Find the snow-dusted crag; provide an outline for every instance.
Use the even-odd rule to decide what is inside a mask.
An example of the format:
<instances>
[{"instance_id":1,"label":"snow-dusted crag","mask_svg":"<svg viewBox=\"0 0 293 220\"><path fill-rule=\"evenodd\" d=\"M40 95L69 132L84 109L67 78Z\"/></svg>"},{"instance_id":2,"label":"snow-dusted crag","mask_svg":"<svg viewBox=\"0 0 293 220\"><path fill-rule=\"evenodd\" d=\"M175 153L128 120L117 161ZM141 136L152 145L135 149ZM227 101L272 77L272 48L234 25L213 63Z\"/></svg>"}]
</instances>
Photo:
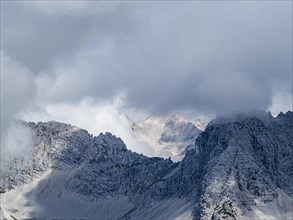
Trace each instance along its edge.
<instances>
[{"instance_id":1,"label":"snow-dusted crag","mask_svg":"<svg viewBox=\"0 0 293 220\"><path fill-rule=\"evenodd\" d=\"M31 127L34 143L33 151L23 158L3 161L2 165L1 180L2 190L7 191L3 196L1 204L2 208L8 216L29 218L33 217L40 218L75 218L108 219L124 217L138 213L146 212L146 216L155 216L167 218L183 215L187 209L189 216L191 208L187 201L178 199L172 201L179 205L183 211L179 212L173 210L170 214L166 211L148 213L149 208L158 202L172 197L172 194L163 191L154 186L173 176L171 172L179 165L169 159L155 158L150 158L128 150L122 140L109 133L101 134L95 138L86 131L73 126L57 122L39 123L31 123L21 122L23 126ZM168 210L170 201L160 204L159 209ZM74 209L70 204L75 203ZM86 211L91 207L91 211Z\"/></svg>"},{"instance_id":2,"label":"snow-dusted crag","mask_svg":"<svg viewBox=\"0 0 293 220\"><path fill-rule=\"evenodd\" d=\"M270 113L262 112L256 112L249 114L242 114L226 117L218 117L210 123L194 142L194 149L189 150L181 162L175 163L168 159L156 158L149 158L128 150L122 140L108 133L95 137L83 130L76 127L56 122L40 123L22 123L32 129L34 145L32 154L21 159L9 160L3 163L1 175L2 187L7 192L2 194L1 202L2 214L7 218L13 217L60 218L124 219L264 219L292 219L292 203L293 189L292 185L293 171L293 136L292 132L293 124L293 113L289 111L285 114L281 113L275 119Z\"/></svg>"},{"instance_id":3,"label":"snow-dusted crag","mask_svg":"<svg viewBox=\"0 0 293 220\"><path fill-rule=\"evenodd\" d=\"M167 116L150 116L143 120L137 122L135 121L131 121L131 128L135 137L139 141L144 143L151 147L154 151L156 156L164 157L166 158L171 157L172 160L177 161L182 160L187 150L194 148L194 142L197 137L204 129L207 123L193 117L183 114L174 114Z\"/></svg>"},{"instance_id":4,"label":"snow-dusted crag","mask_svg":"<svg viewBox=\"0 0 293 220\"><path fill-rule=\"evenodd\" d=\"M293 124L293 116L292 112L280 113L278 117L273 118L270 113L260 112L255 112L252 114L240 115L236 115L232 117L219 117L210 123L204 132L199 137L196 142L197 147L194 153L198 156L200 172L198 176L199 184L197 199L193 217L201 219L220 219L224 218L233 219L239 219L243 218L252 219L292 219L292 193L293 167L292 163L293 159L293 136L292 132ZM192 163L197 161L195 156Z\"/></svg>"}]
</instances>

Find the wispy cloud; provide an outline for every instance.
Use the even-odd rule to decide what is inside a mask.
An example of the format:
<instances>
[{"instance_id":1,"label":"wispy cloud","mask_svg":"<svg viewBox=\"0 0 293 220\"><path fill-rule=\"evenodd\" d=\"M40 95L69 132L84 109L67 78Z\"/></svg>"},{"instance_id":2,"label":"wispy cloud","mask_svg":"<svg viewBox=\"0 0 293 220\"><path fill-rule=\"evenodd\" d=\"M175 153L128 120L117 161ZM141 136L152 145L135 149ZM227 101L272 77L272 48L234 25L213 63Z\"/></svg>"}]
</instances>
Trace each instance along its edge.
<instances>
[{"instance_id":1,"label":"wispy cloud","mask_svg":"<svg viewBox=\"0 0 293 220\"><path fill-rule=\"evenodd\" d=\"M78 103L44 104L42 109L31 108L21 113L18 117L28 121L32 121L36 122L41 121L50 121L52 120L71 124L87 130L91 133L96 136L100 133L109 132L117 136L122 138L128 148L133 151L141 153L145 155L152 156L154 155L153 149L146 145L140 142L133 136L133 132L131 130L131 123L127 117L127 114L130 110L137 117L145 117L145 113L137 110L125 108L123 99L123 95L115 98L112 100L103 100L95 101L92 99L85 99Z\"/></svg>"}]
</instances>

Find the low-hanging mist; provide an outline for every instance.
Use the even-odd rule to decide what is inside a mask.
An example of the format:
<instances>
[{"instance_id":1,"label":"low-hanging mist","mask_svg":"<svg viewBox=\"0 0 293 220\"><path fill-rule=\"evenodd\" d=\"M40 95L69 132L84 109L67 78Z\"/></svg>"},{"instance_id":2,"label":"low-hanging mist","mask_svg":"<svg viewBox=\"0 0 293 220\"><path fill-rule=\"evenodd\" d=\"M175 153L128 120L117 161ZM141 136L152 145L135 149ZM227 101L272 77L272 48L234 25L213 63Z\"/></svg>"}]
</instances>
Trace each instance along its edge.
<instances>
[{"instance_id":1,"label":"low-hanging mist","mask_svg":"<svg viewBox=\"0 0 293 220\"><path fill-rule=\"evenodd\" d=\"M108 130L128 139L122 131L126 120L117 112L101 107L102 100L109 102L123 94L125 107L156 115L163 115L182 110L190 110L203 114L211 115L255 109L272 109L274 114L292 109L292 1L273 2L253 2L249 1L227 2L102 2L88 1L78 2L6 1L1 3L1 133L3 139L13 118L30 113L30 116L43 120L60 120L86 128L94 132ZM94 114L83 105L86 99L92 99L93 109L102 109ZM85 114L98 118L96 126L91 120L83 120ZM48 114L43 118L42 110ZM117 124L116 128L109 124Z\"/></svg>"}]
</instances>

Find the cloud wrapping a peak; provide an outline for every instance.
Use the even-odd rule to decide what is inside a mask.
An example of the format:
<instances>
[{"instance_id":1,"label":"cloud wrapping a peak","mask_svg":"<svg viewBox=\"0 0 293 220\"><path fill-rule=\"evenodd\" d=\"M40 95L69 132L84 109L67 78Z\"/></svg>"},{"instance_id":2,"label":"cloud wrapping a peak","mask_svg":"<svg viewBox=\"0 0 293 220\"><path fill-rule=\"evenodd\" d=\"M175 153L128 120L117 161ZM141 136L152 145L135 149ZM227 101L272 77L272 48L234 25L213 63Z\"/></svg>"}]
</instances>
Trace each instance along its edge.
<instances>
[{"instance_id":1,"label":"cloud wrapping a peak","mask_svg":"<svg viewBox=\"0 0 293 220\"><path fill-rule=\"evenodd\" d=\"M110 100L125 93L124 104L130 108L135 108L155 114L164 114L187 109L208 114L215 114L256 109L279 108L284 111L293 104L283 104L292 98L292 1L276 2L197 2L108 2L80 1L44 2L40 1L10 2L1 2L1 47L5 54L1 58L1 77L3 89L1 95L3 102L1 124L4 120L9 120L24 111L27 107L47 110L47 106L72 106L89 98L98 103L101 100ZM277 94L290 98L280 98L276 101ZM273 103L277 103L277 107L271 107ZM8 127L4 121L3 127Z\"/></svg>"}]
</instances>

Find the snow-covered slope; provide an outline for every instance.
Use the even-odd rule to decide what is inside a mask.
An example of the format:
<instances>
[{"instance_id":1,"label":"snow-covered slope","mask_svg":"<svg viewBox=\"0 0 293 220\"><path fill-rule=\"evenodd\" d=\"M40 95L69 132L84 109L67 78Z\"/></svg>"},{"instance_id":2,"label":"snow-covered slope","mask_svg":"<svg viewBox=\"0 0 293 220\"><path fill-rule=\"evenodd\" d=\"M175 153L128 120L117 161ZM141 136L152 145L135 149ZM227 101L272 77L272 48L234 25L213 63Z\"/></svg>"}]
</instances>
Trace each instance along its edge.
<instances>
[{"instance_id":1,"label":"snow-covered slope","mask_svg":"<svg viewBox=\"0 0 293 220\"><path fill-rule=\"evenodd\" d=\"M292 184L293 172L293 137L292 133L293 121L293 112L282 113L276 118L265 112L255 112L251 114L242 114L226 117L218 117L210 123L195 141L195 148L188 151L182 161L175 163L168 159L156 158L149 158L128 150L122 140L108 133L95 137L76 127L56 122L40 123L36 124L23 122L24 125L30 127L33 133L34 145L31 155L20 159L2 161L2 168L1 177L2 187L6 192L1 195L1 213L7 218L17 217L32 218L72 218L95 219L253 219L292 219L293 191Z\"/></svg>"},{"instance_id":2,"label":"snow-covered slope","mask_svg":"<svg viewBox=\"0 0 293 220\"><path fill-rule=\"evenodd\" d=\"M198 119L182 114L173 114L173 115L158 117L160 116L151 116L141 121L136 122L131 120L131 127L134 134L137 140L146 144L151 147L154 151L156 156L162 157L166 158L171 157L172 160L177 161L182 160L187 150L194 148L194 142L198 135L205 129L206 123Z\"/></svg>"}]
</instances>

